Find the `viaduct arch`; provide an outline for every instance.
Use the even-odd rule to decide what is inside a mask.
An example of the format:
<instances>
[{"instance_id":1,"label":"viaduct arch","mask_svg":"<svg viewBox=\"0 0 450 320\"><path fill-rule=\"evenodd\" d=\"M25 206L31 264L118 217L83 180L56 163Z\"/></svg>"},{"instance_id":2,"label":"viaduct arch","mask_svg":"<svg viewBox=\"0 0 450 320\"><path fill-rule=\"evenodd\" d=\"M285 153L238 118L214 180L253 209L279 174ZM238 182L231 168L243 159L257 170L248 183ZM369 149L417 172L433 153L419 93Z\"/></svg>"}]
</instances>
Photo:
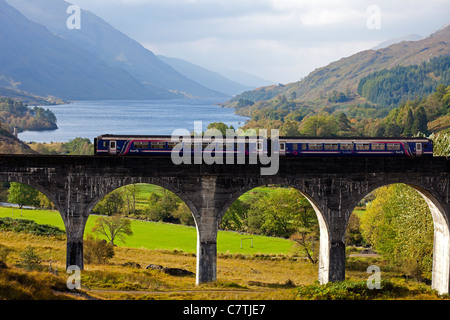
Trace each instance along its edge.
<instances>
[{"instance_id":1,"label":"viaduct arch","mask_svg":"<svg viewBox=\"0 0 450 320\"><path fill-rule=\"evenodd\" d=\"M150 157L43 156L7 155L0 157L0 181L25 183L36 188L52 200L64 220L67 236L67 250L66 265L76 265L83 269L83 237L85 225L91 211L97 202L111 191L128 184L147 183L158 185L176 193L188 206L194 215L197 228L197 284L216 280L217 258L217 238L219 222L230 205L241 195L255 187L267 184L279 184L291 186L301 192L311 203L317 214L320 227L319 282L324 283L345 280L345 250L344 237L349 218L354 208L363 197L380 186L396 183L404 183L413 187L424 197L432 212L434 224L433 276L432 287L441 293L450 293L450 159L444 157L424 158L323 158L281 159L278 174L263 177L260 173L262 165L238 164L233 165L173 164L170 158Z\"/></svg>"}]
</instances>

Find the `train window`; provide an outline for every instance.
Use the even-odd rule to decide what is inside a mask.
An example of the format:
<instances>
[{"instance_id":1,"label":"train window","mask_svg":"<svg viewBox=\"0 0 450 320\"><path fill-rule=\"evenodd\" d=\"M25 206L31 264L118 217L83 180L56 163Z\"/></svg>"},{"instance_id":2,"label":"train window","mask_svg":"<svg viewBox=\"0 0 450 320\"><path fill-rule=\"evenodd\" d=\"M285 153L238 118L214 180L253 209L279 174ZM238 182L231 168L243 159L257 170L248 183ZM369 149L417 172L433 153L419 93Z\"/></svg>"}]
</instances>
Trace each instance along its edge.
<instances>
[{"instance_id":1,"label":"train window","mask_svg":"<svg viewBox=\"0 0 450 320\"><path fill-rule=\"evenodd\" d=\"M211 143L202 143L202 150L205 150L210 144Z\"/></svg>"},{"instance_id":2,"label":"train window","mask_svg":"<svg viewBox=\"0 0 450 320\"><path fill-rule=\"evenodd\" d=\"M300 144L302 145L302 150L307 150L308 149L308 145L309 144L305 143Z\"/></svg>"},{"instance_id":3,"label":"train window","mask_svg":"<svg viewBox=\"0 0 450 320\"><path fill-rule=\"evenodd\" d=\"M252 152L256 151L256 147L257 147L255 143L246 143L246 150L250 151L254 151Z\"/></svg>"},{"instance_id":4,"label":"train window","mask_svg":"<svg viewBox=\"0 0 450 320\"><path fill-rule=\"evenodd\" d=\"M179 142L168 142L168 146L167 144L169 150L173 150L178 143Z\"/></svg>"},{"instance_id":5,"label":"train window","mask_svg":"<svg viewBox=\"0 0 450 320\"><path fill-rule=\"evenodd\" d=\"M257 150L259 151L263 151L264 149L264 144L262 142L258 142L257 146Z\"/></svg>"},{"instance_id":6,"label":"train window","mask_svg":"<svg viewBox=\"0 0 450 320\"><path fill-rule=\"evenodd\" d=\"M320 144L316 143L312 143L310 144L309 145L309 150L322 150L323 148L323 144L319 143Z\"/></svg>"},{"instance_id":7,"label":"train window","mask_svg":"<svg viewBox=\"0 0 450 320\"><path fill-rule=\"evenodd\" d=\"M283 142L281 143L280 144L280 151L285 151L286 144Z\"/></svg>"},{"instance_id":8,"label":"train window","mask_svg":"<svg viewBox=\"0 0 450 320\"><path fill-rule=\"evenodd\" d=\"M151 148L154 149L165 149L166 147L166 143L164 142L151 142Z\"/></svg>"},{"instance_id":9,"label":"train window","mask_svg":"<svg viewBox=\"0 0 450 320\"><path fill-rule=\"evenodd\" d=\"M341 144L340 147L341 150L353 150L353 144Z\"/></svg>"},{"instance_id":10,"label":"train window","mask_svg":"<svg viewBox=\"0 0 450 320\"><path fill-rule=\"evenodd\" d=\"M149 142L134 142L134 148L137 149L148 149L149 147Z\"/></svg>"},{"instance_id":11,"label":"train window","mask_svg":"<svg viewBox=\"0 0 450 320\"><path fill-rule=\"evenodd\" d=\"M293 149L294 151L298 150L298 143L293 143L292 146L293 144Z\"/></svg>"},{"instance_id":12,"label":"train window","mask_svg":"<svg viewBox=\"0 0 450 320\"><path fill-rule=\"evenodd\" d=\"M370 150L370 144L369 144L359 143L361 144L356 144L356 150Z\"/></svg>"},{"instance_id":13,"label":"train window","mask_svg":"<svg viewBox=\"0 0 450 320\"><path fill-rule=\"evenodd\" d=\"M380 151L385 150L385 144L381 143L373 143L372 146L372 150L376 150Z\"/></svg>"},{"instance_id":14,"label":"train window","mask_svg":"<svg viewBox=\"0 0 450 320\"><path fill-rule=\"evenodd\" d=\"M327 150L338 150L338 144L324 144L324 149Z\"/></svg>"},{"instance_id":15,"label":"train window","mask_svg":"<svg viewBox=\"0 0 450 320\"><path fill-rule=\"evenodd\" d=\"M103 147L106 148L108 147L108 141L103 141Z\"/></svg>"},{"instance_id":16,"label":"train window","mask_svg":"<svg viewBox=\"0 0 450 320\"><path fill-rule=\"evenodd\" d=\"M400 150L400 144L398 143L388 143L387 146L387 150L393 151L398 150Z\"/></svg>"}]
</instances>

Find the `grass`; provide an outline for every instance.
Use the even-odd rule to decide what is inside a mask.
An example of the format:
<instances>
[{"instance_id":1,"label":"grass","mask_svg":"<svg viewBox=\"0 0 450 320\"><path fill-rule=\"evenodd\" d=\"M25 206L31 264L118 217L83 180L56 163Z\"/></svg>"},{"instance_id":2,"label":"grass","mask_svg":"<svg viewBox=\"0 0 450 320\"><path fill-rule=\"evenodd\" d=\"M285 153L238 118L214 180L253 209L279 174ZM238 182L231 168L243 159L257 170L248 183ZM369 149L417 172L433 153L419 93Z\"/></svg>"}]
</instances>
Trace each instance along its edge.
<instances>
[{"instance_id":1,"label":"grass","mask_svg":"<svg viewBox=\"0 0 450 320\"><path fill-rule=\"evenodd\" d=\"M118 243L119 246L137 248L175 250L191 253L195 253L197 244L197 232L195 227L190 227L178 225L137 220L132 220L132 227L133 235L127 238L126 243ZM292 246L292 242L285 239L252 235L244 235L236 232L220 231L218 235L218 253L263 254L289 254ZM46 224L58 227L65 230L63 221L60 215L57 211L16 209L0 207L0 217L8 217L33 220L40 224ZM98 217L93 215L88 218L86 228L86 232L90 233ZM243 246L241 250L241 239L248 239L253 238L253 249L251 246L251 240L243 240Z\"/></svg>"},{"instance_id":2,"label":"grass","mask_svg":"<svg viewBox=\"0 0 450 320\"><path fill-rule=\"evenodd\" d=\"M274 300L335 299L355 299L354 295L349 295L345 288L352 288L353 292L360 294L357 290L363 290L368 276L366 270L368 265L383 263L375 259L351 258L346 274L349 283L324 286L317 286L318 265L313 265L302 259L272 257L268 259L255 255L244 257L240 255L218 255L217 282L195 286L195 276L175 277L156 270L145 269L148 264L158 264L166 267L181 268L194 272L196 268L196 259L194 255L174 251L124 247L115 247L115 255L107 265L86 264L81 276L81 295L75 296L63 288L68 276L65 272L65 253L66 245L64 237L47 237L7 231L0 231L0 244L11 250L6 260L7 268L0 269L0 299L35 299L42 300L84 298L88 295L99 299L124 300ZM427 300L441 298L427 286L401 277L393 271L385 272L383 267L382 279L395 284L395 292L402 293L394 295L392 290L388 291L386 296L376 294L375 299L418 299ZM14 266L25 248L32 245L43 260L43 271L26 272ZM51 267L59 271L58 276L53 276L46 272L50 258L53 262ZM139 269L123 265L128 262L140 264ZM365 296L356 296L356 298L365 298Z\"/></svg>"},{"instance_id":3,"label":"grass","mask_svg":"<svg viewBox=\"0 0 450 320\"><path fill-rule=\"evenodd\" d=\"M9 231L0 231L0 247L7 248L9 253L6 258L7 268L0 266L0 299L38 299L42 300L84 298L88 295L99 299L142 300L279 300L330 299L420 299L424 300L448 298L448 296L440 297L427 285L418 283L410 279L405 279L402 274L387 265L381 257L349 257L346 263L346 281L342 284L323 286L317 284L318 266L290 255L291 243L287 240L267 237L253 236L253 248L250 247L251 241L246 239L241 250L241 239L250 236L232 232L219 232L218 241L217 282L195 286L195 276L175 277L156 270L147 270L146 266L150 264L161 265L165 267L185 269L196 273L196 229L191 227L133 220L132 225L134 235L114 249L115 255L107 265L86 264L82 276L82 295L74 295L63 288L68 276L65 272L66 248L66 236L40 236ZM64 225L59 213L55 211L0 208L0 217L9 217L33 220L41 224L48 224L64 229ZM382 273L382 280L388 280L393 289L373 296L373 292L364 291L364 284L368 277L367 268L370 264L380 266ZM20 259L20 254L29 246L33 246L41 258L44 271L25 272L15 266ZM85 231L90 232L95 222L96 216L90 216ZM49 267L52 260L52 268L60 271L58 276L49 275L46 271ZM130 262L139 268L124 265Z\"/></svg>"}]
</instances>

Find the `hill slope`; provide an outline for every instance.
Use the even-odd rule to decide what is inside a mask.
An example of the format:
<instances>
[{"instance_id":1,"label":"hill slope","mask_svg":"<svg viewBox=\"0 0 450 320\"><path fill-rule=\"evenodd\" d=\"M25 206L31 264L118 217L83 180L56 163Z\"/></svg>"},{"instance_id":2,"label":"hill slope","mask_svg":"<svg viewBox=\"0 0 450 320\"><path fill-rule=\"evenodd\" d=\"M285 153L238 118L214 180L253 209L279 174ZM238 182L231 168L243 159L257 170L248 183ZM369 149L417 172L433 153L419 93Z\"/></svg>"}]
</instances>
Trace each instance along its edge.
<instances>
[{"instance_id":1,"label":"hill slope","mask_svg":"<svg viewBox=\"0 0 450 320\"><path fill-rule=\"evenodd\" d=\"M69 16L66 12L70 3L60 0L8 0L9 4L15 7L29 19L44 26L53 33L68 40L87 51L110 67L119 68L125 71L141 83L152 88L159 88L161 92L172 91L183 93L188 96L201 97L223 97L227 95L209 89L184 76L156 57L153 53L94 14L88 11L81 10L81 30L71 30L67 28L67 20Z\"/></svg>"},{"instance_id":2,"label":"hill slope","mask_svg":"<svg viewBox=\"0 0 450 320\"><path fill-rule=\"evenodd\" d=\"M266 88L266 95L269 99L279 94L283 94L287 97L295 96L298 101L313 101L323 99L323 97L335 90L339 92L348 93L358 96L357 89L360 79L374 72L384 69L390 69L397 66L417 65L439 56L450 54L450 24L425 38L418 41L403 41L378 50L368 50L360 52L349 57L343 58L328 65L317 69L311 73L301 81L289 84L288 83L282 91L279 87L273 88ZM253 92L246 92L241 95L234 98L234 101L251 96ZM278 92L271 92L274 88Z\"/></svg>"},{"instance_id":3,"label":"hill slope","mask_svg":"<svg viewBox=\"0 0 450 320\"><path fill-rule=\"evenodd\" d=\"M191 63L185 60L157 55L158 58L171 66L176 70L187 77L188 77L201 84L204 86L216 91L225 93L226 94L232 96L253 88L231 80L217 73Z\"/></svg>"},{"instance_id":4,"label":"hill slope","mask_svg":"<svg viewBox=\"0 0 450 320\"><path fill-rule=\"evenodd\" d=\"M0 86L9 87L25 91L45 97L50 95L72 100L83 99L123 99L142 98L153 99L158 97L158 90L151 90L140 83L123 70L110 67L83 49L68 41L49 32L45 27L29 20L4 0L0 0L0 47L4 49L0 50Z\"/></svg>"}]
</instances>

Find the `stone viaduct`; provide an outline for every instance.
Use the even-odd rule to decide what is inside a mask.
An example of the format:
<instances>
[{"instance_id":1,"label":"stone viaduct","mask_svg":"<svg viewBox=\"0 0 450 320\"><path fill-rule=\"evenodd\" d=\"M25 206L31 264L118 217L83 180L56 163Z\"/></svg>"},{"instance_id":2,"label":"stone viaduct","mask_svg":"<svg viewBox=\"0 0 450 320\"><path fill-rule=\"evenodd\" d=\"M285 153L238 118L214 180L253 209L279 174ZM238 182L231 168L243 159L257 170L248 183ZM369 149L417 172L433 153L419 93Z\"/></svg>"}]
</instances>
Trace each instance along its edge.
<instances>
[{"instance_id":1,"label":"stone viaduct","mask_svg":"<svg viewBox=\"0 0 450 320\"><path fill-rule=\"evenodd\" d=\"M319 280L321 284L345 280L345 248L344 239L347 223L354 208L363 197L380 186L396 183L404 183L416 189L428 203L432 213L434 225L433 273L432 287L441 293L450 293L450 159L444 157L416 158L326 158L281 159L278 174L264 176L260 174L261 165L244 164L240 165L195 165L174 165L170 158L144 157L49 156L28 156L6 155L0 157L0 181L23 183L34 187L50 198L60 213L64 221L67 235L67 252L66 265L76 265L83 269L83 235L86 222L94 206L108 193L122 186L138 183L147 183L161 186L175 193L186 203L194 215L198 232L196 284L216 280L217 260L217 243L218 225L226 210L239 196L256 187L268 184L280 184L296 188L309 200L316 212L320 226L320 239Z\"/></svg>"}]
</instances>

